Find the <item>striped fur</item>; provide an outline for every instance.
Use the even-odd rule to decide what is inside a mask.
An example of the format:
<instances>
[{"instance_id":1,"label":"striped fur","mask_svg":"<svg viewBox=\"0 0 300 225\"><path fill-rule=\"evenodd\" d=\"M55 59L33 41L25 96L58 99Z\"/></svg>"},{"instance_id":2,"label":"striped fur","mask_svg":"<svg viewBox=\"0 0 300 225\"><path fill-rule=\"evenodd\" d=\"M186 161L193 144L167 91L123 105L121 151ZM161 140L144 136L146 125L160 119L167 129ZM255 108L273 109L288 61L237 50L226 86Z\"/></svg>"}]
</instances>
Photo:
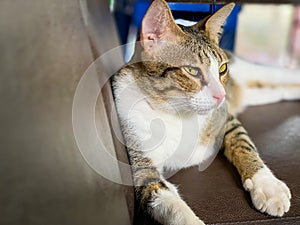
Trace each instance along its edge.
<instances>
[{"instance_id":1,"label":"striped fur","mask_svg":"<svg viewBox=\"0 0 300 225\"><path fill-rule=\"evenodd\" d=\"M270 85L264 81L252 80L247 76L239 76L235 68L239 68L239 59L225 53L218 45L219 38L223 23L235 4L228 4L215 14L190 27L176 25L167 4L162 0L155 0L144 18L140 39L136 44L135 54L129 63L116 74L113 81L114 94L119 117L127 147L132 170L136 194L136 198L140 203L141 208L162 224L171 225L183 225L204 224L187 205L180 196L176 187L165 179L162 174L165 169L177 170L183 168L198 165L213 158L213 151L218 150L218 140L223 140L224 154L233 164L237 169L240 175L245 189L250 192L254 206L259 210L275 216L281 216L289 210L291 194L288 187L274 176L261 159L257 149L240 122L233 116L247 106L253 104L253 89L263 89L267 87L273 90L277 89L275 84ZM297 85L281 85L279 89L292 88L293 98L300 97L300 93L294 90ZM226 64L233 61L233 75L229 76ZM228 113L222 114L227 104ZM271 102L267 96L265 102ZM160 132L166 136L157 136ZM225 135L222 133L225 126Z\"/></svg>"},{"instance_id":2,"label":"striped fur","mask_svg":"<svg viewBox=\"0 0 300 225\"><path fill-rule=\"evenodd\" d=\"M240 175L243 183L246 179L250 178L262 168L263 168L264 164L260 157L254 144L249 137L247 131L243 127L241 123L233 116L229 115L227 120L226 129L224 140L224 154L228 159L228 160L232 162L237 169Z\"/></svg>"}]
</instances>

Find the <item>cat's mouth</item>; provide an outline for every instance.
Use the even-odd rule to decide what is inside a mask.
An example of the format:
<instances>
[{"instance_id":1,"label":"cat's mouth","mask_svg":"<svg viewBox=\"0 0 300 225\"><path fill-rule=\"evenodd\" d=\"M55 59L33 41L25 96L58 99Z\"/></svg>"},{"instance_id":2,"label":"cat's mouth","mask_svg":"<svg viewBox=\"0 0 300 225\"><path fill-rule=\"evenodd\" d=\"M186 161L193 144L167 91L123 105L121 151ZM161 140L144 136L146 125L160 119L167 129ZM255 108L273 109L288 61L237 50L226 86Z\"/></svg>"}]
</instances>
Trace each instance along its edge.
<instances>
[{"instance_id":1,"label":"cat's mouth","mask_svg":"<svg viewBox=\"0 0 300 225\"><path fill-rule=\"evenodd\" d=\"M203 96L199 97L197 96L193 96L189 98L169 98L169 102L168 103L174 110L179 112L196 113L202 115L203 115L207 114L221 106L225 100L225 97L221 98L215 98L211 96Z\"/></svg>"},{"instance_id":2,"label":"cat's mouth","mask_svg":"<svg viewBox=\"0 0 300 225\"><path fill-rule=\"evenodd\" d=\"M196 95L192 96L189 100L189 108L190 106L192 110L199 114L204 115L202 114L207 114L221 106L224 103L225 99L225 95L220 96L218 95L214 95L202 93L201 95Z\"/></svg>"},{"instance_id":3,"label":"cat's mouth","mask_svg":"<svg viewBox=\"0 0 300 225\"><path fill-rule=\"evenodd\" d=\"M158 109L160 110L178 113L178 112L195 113L201 115L205 115L218 108L224 103L225 99L225 95L223 96L213 96L210 94L204 94L202 93L201 95L183 96L176 96L171 97L169 96L163 101L157 101L157 99L153 98L147 99L147 102L149 106L153 109Z\"/></svg>"},{"instance_id":4,"label":"cat's mouth","mask_svg":"<svg viewBox=\"0 0 300 225\"><path fill-rule=\"evenodd\" d=\"M198 114L203 115L205 115L209 113L215 109L217 108L217 104L206 104L208 105L203 105L199 106L195 105L191 105L192 110Z\"/></svg>"},{"instance_id":5,"label":"cat's mouth","mask_svg":"<svg viewBox=\"0 0 300 225\"><path fill-rule=\"evenodd\" d=\"M224 104L225 100L225 98L221 99L217 99L213 102L208 102L204 104L203 103L198 105L197 104L193 104L191 105L193 112L194 110L197 114L204 115L208 114L213 111L219 108Z\"/></svg>"}]
</instances>

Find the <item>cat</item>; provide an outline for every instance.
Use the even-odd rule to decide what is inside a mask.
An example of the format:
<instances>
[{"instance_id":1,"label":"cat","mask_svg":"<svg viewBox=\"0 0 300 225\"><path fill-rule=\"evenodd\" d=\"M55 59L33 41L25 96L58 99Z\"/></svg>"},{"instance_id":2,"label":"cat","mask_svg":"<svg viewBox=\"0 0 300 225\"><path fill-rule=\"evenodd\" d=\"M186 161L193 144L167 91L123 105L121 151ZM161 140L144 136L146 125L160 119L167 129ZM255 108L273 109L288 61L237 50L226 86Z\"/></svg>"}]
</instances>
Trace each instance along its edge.
<instances>
[{"instance_id":1,"label":"cat","mask_svg":"<svg viewBox=\"0 0 300 225\"><path fill-rule=\"evenodd\" d=\"M139 202L141 208L159 222L168 225L199 225L204 223L190 208L180 196L178 189L166 179L166 171L174 171L192 166L206 164L214 158L213 152L217 152L221 147L226 157L236 168L240 175L245 190L249 192L254 206L260 211L273 216L281 216L289 210L290 206L291 192L284 182L276 178L260 157L256 147L235 115L249 105L262 104L287 99L295 99L300 97L299 84L297 88L290 87L291 91L278 92L279 89L289 89L289 85L276 88L271 85L281 84L282 74L272 76L274 84L269 84L270 74L266 76L259 76L239 75L240 65L247 69L247 64L237 58L233 59L233 64L229 65L230 58L234 58L219 47L219 42L222 31L222 27L234 7L234 3L229 3L210 16L190 27L176 24L167 3L163 0L154 0L143 19L139 40L136 42L134 55L130 61L114 75L112 85L118 114L126 145L131 166L136 198ZM255 90L266 95L254 94ZM272 73L276 73L276 69L270 69Z\"/></svg>"}]
</instances>

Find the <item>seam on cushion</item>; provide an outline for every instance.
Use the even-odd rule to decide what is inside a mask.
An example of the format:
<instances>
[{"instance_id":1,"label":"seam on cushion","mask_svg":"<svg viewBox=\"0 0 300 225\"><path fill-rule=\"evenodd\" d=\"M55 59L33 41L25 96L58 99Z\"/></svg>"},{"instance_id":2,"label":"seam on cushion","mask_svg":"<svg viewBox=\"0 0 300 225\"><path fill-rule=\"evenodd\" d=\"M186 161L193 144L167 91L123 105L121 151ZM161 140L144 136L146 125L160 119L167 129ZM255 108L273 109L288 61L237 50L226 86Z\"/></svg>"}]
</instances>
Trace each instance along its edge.
<instances>
[{"instance_id":1,"label":"seam on cushion","mask_svg":"<svg viewBox=\"0 0 300 225\"><path fill-rule=\"evenodd\" d=\"M264 219L256 220L240 221L224 222L218 223L214 223L208 225L222 225L239 224L252 223L263 222L280 221L291 220L300 219L300 216L296 216L294 217L277 218L271 219Z\"/></svg>"}]
</instances>

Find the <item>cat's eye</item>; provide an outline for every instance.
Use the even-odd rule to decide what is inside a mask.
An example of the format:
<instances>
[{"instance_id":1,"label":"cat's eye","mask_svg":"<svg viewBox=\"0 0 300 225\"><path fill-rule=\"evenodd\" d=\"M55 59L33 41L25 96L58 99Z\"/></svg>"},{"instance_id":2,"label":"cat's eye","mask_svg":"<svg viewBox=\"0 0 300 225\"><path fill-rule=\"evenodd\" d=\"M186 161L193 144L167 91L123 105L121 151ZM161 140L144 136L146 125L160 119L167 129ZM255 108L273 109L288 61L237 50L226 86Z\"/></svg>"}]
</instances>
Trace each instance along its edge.
<instances>
[{"instance_id":1,"label":"cat's eye","mask_svg":"<svg viewBox=\"0 0 300 225\"><path fill-rule=\"evenodd\" d=\"M226 73L228 69L227 64L228 63L225 63L221 65L219 69L220 76L221 75L222 75Z\"/></svg>"},{"instance_id":2,"label":"cat's eye","mask_svg":"<svg viewBox=\"0 0 300 225\"><path fill-rule=\"evenodd\" d=\"M183 69L189 74L193 76L197 76L199 73L199 68L194 67L190 66L184 66Z\"/></svg>"}]
</instances>

